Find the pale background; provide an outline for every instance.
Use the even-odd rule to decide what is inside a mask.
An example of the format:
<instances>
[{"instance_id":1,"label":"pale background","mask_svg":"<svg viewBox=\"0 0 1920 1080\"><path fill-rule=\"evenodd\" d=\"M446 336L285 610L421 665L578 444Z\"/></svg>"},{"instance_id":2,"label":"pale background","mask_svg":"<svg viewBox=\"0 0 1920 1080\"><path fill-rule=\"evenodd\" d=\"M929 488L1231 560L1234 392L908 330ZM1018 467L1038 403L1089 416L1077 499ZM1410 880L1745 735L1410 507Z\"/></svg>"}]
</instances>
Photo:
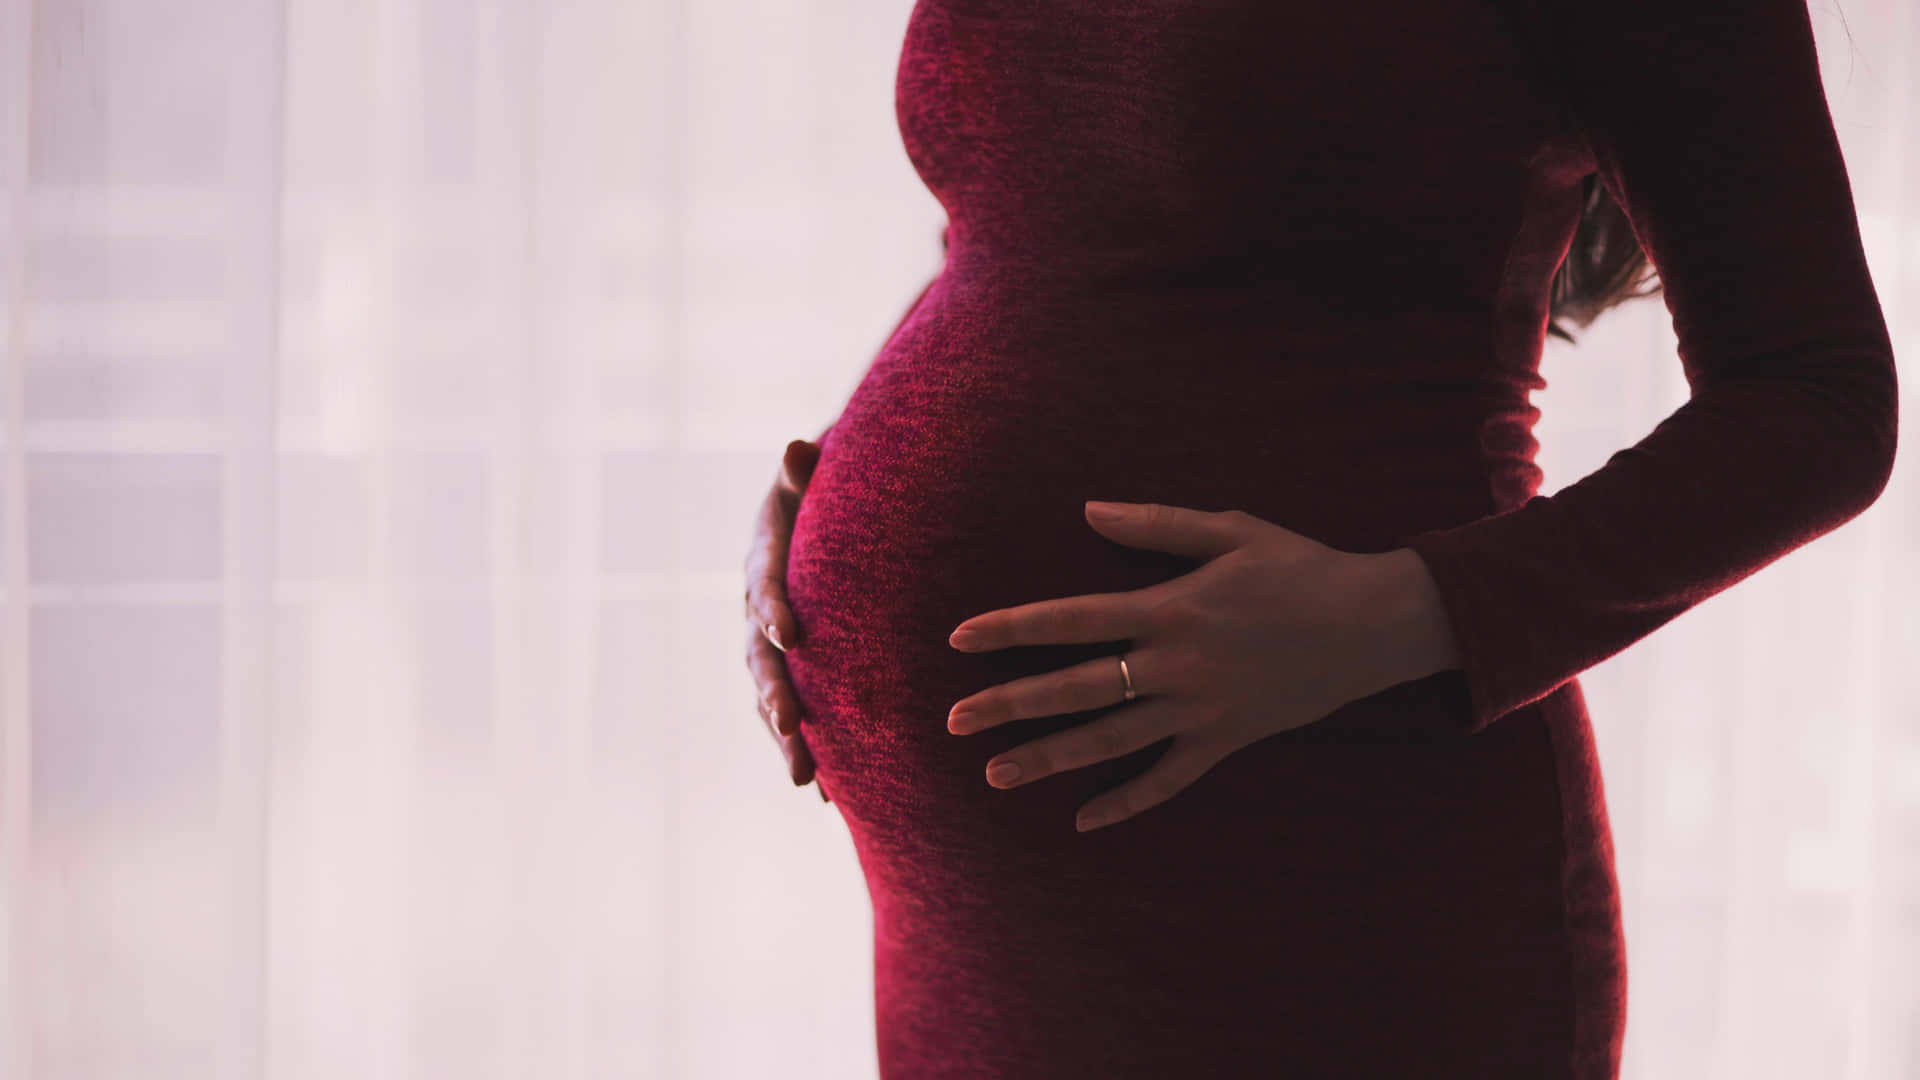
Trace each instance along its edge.
<instances>
[{"instance_id":1,"label":"pale background","mask_svg":"<svg viewBox=\"0 0 1920 1080\"><path fill-rule=\"evenodd\" d=\"M872 1078L870 909L838 811L787 783L741 658L741 566L752 517L788 438L814 435L836 414L887 330L938 265L941 210L909 168L894 125L892 84L907 0L0 0L0 711L0 1076L7 1080L129 1078ZM1630 942L1627 1078L1920 1078L1920 514L1910 452L1870 512L1686 615L1584 677L1603 756ZM1920 19L1911 0L1815 0L1825 73L1874 273L1912 389L1920 339ZM1664 308L1647 300L1607 315L1576 348L1550 343L1539 433L1550 492L1647 432L1687 394Z\"/></svg>"}]
</instances>

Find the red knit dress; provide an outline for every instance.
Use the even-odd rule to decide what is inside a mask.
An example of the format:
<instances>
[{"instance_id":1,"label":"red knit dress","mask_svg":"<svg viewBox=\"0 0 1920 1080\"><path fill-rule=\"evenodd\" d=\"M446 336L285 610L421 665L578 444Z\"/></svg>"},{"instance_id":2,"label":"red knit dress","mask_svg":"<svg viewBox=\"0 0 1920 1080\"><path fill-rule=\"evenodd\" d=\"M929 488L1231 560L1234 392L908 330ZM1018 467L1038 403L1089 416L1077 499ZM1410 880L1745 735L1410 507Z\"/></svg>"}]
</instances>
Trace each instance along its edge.
<instances>
[{"instance_id":1,"label":"red knit dress","mask_svg":"<svg viewBox=\"0 0 1920 1080\"><path fill-rule=\"evenodd\" d=\"M1589 718L1575 676L1869 505L1887 482L1896 441L1896 374L1802 0L1103 0L918 0L899 57L896 106L907 154L948 215L946 258L832 424L796 522L786 583L802 636L786 653L818 774L849 828L872 899L878 1069L885 1078L1607 1078L1618 1074L1627 972L1613 851ZM1105 710L1014 722L967 737L945 731L948 707L985 687L1128 649L1129 641L961 654L945 638L967 616L1047 598L1140 588L1194 569L1190 560L1112 543L1083 520L1087 498L1242 510L1348 552L1417 551L1436 578L1464 666L1393 687L1231 755L1170 801L1114 826L1076 833L1076 807L1148 767L1168 744L1003 791L983 779L988 758ZM1570 487L1542 496L1531 430L1551 284L1579 221L1583 180L1597 172L1659 272L1692 398L1649 434Z\"/></svg>"}]
</instances>

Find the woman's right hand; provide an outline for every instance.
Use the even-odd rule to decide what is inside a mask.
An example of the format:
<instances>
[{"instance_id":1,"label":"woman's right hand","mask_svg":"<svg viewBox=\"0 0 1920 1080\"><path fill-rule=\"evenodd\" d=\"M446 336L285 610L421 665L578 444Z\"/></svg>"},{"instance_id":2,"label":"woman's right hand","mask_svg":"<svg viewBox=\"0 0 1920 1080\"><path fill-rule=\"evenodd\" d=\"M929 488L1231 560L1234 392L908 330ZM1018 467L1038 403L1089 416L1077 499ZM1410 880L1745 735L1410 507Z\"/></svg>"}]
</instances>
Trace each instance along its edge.
<instances>
[{"instance_id":1,"label":"woman's right hand","mask_svg":"<svg viewBox=\"0 0 1920 1080\"><path fill-rule=\"evenodd\" d=\"M823 801L831 801L815 776L815 764L799 730L800 706L784 662L783 649L799 640L799 628L788 605L785 584L788 548L798 504L820 454L819 444L796 438L787 445L779 472L762 505L746 561L747 665L757 683L760 713L787 761L790 778L796 786L815 781Z\"/></svg>"}]
</instances>

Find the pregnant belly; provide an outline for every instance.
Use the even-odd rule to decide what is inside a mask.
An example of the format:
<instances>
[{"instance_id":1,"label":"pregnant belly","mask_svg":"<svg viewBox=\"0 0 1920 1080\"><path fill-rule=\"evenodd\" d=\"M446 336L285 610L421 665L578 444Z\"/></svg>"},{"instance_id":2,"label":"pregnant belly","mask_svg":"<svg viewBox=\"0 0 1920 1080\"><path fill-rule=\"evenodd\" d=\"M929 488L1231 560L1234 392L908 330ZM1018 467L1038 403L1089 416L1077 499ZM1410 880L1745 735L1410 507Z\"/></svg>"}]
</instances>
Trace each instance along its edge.
<instances>
[{"instance_id":1,"label":"pregnant belly","mask_svg":"<svg viewBox=\"0 0 1920 1080\"><path fill-rule=\"evenodd\" d=\"M946 643L953 626L980 612L1061 596L1139 588L1184 573L1195 564L1168 554L1123 548L1093 532L1080 513L1085 498L1134 498L1139 478L1121 484L1118 471L1076 451L1077 442L1031 437L1000 445L982 445L980 432L919 435L898 424L845 413L829 438L797 515L788 561L787 591L802 637L785 655L804 713L802 729L824 785L847 816L882 818L899 825L905 809L962 806L988 791L980 776L987 756L1010 745L1009 728L1023 741L1095 715L1015 723L1001 730L961 738L945 731L946 714L954 702L985 687L1123 649L1127 643L1016 648L985 654L963 654Z\"/></svg>"},{"instance_id":2,"label":"pregnant belly","mask_svg":"<svg viewBox=\"0 0 1920 1080\"><path fill-rule=\"evenodd\" d=\"M982 769L992 754L1100 716L1107 708L1015 722L964 738L946 732L945 717L954 701L992 685L1126 650L1131 642L1036 646L965 655L946 644L953 626L981 612L1064 596L1137 589L1182 575L1197 565L1184 557L1119 544L1094 531L1082 516L1085 499L1167 503L1209 510L1240 509L1347 551L1387 550L1399 536L1447 520L1465 520L1485 490L1440 479L1404 454L1410 438L1374 439L1361 408L1256 363L1236 363L1232 335L1182 344L1120 334L989 342L941 333L937 313L912 323L876 360L831 431L797 514L786 584L801 634L785 658L803 708L802 731L824 785L856 831L954 831L954 843L976 842L981 818L1005 814L1009 829L1030 829L1036 803L1064 824L1086 800L1149 767L1166 743L1007 793L986 786ZM1441 730L1465 711L1464 687L1451 680L1425 680L1388 691L1229 759L1207 778L1216 795L1271 799L1272 757L1295 744L1407 742ZM1179 368L1173 356L1184 349L1216 350L1209 369ZM1164 809L1162 817L1223 812L1195 798ZM1271 353L1271 338L1247 337L1240 354Z\"/></svg>"}]
</instances>

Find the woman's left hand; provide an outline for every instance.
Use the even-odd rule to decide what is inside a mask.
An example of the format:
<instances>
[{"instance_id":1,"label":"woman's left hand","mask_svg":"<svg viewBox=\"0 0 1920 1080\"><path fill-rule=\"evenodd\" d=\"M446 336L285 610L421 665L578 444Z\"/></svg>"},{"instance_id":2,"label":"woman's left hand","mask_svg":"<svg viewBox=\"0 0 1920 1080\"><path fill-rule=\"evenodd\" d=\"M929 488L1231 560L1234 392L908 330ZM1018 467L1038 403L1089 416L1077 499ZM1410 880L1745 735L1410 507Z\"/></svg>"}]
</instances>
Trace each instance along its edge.
<instances>
[{"instance_id":1,"label":"woman's left hand","mask_svg":"<svg viewBox=\"0 0 1920 1080\"><path fill-rule=\"evenodd\" d=\"M1090 502L1085 513L1092 527L1115 542L1202 559L1204 565L1175 579L1130 592L1073 596L991 611L966 619L949 640L962 651L981 652L1013 646L1131 640L1134 647L1123 654L1136 698L1092 721L1021 745L989 761L988 782L1004 789L1127 754L1171 736L1174 742L1149 770L1080 807L1075 826L1080 832L1125 820L1174 796L1227 756L1265 737L1315 722L1343 705L1419 675L1424 658L1408 655L1403 628L1436 625L1434 599L1418 556L1405 548L1381 555L1344 552L1240 511L1211 512L1164 505ZM948 718L951 733L970 734L1013 720L1095 709L1123 702L1126 683L1114 655L993 686L956 702Z\"/></svg>"}]
</instances>

